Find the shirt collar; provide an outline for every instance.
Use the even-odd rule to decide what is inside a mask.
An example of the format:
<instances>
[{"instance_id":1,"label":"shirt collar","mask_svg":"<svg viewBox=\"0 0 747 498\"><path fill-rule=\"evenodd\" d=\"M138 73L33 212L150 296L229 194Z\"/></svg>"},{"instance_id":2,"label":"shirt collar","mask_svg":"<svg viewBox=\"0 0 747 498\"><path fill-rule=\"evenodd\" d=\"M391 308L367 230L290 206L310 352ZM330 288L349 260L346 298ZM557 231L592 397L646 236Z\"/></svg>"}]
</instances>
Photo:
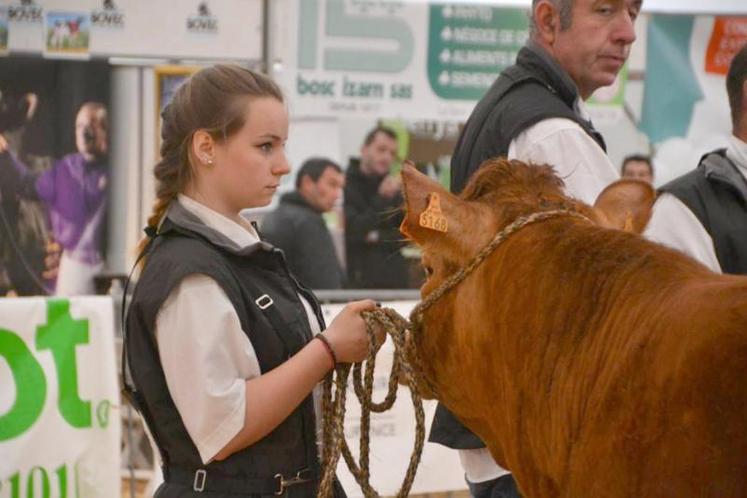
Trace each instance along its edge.
<instances>
[{"instance_id":1,"label":"shirt collar","mask_svg":"<svg viewBox=\"0 0 747 498\"><path fill-rule=\"evenodd\" d=\"M726 151L726 156L737 168L746 180L747 182L747 143L735 136L731 134L729 144Z\"/></svg>"},{"instance_id":2,"label":"shirt collar","mask_svg":"<svg viewBox=\"0 0 747 498\"><path fill-rule=\"evenodd\" d=\"M178 202L188 211L199 218L205 225L229 239L241 249L261 242L258 235L252 224L242 218L239 223L232 220L215 211L201 203L183 194L178 194Z\"/></svg>"}]
</instances>

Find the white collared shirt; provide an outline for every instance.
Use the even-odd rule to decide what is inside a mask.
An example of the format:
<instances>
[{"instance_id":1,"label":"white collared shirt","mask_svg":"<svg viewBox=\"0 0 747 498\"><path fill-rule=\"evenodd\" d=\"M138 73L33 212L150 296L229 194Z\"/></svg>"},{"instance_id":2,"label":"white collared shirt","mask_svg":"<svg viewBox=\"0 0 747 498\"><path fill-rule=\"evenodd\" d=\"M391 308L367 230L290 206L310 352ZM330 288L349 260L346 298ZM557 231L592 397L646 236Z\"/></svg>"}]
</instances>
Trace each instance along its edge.
<instances>
[{"instance_id":1,"label":"white collared shirt","mask_svg":"<svg viewBox=\"0 0 747 498\"><path fill-rule=\"evenodd\" d=\"M246 399L245 384L247 380L258 377L261 372L255 351L246 333L242 330L238 315L228 297L216 281L203 274L187 275L172 291L159 310L156 320L156 336L160 358L169 391L185 426L204 463L208 463L244 426ZM227 237L241 249L261 240L252 225L243 219L238 223L184 195L179 195L178 202L207 226ZM320 326L309 303L299 295L307 314L312 331L315 335L320 332ZM315 388L315 406L319 414L319 390Z\"/></svg>"},{"instance_id":2,"label":"white collared shirt","mask_svg":"<svg viewBox=\"0 0 747 498\"><path fill-rule=\"evenodd\" d=\"M652 216L643 234L649 239L678 250L688 255L702 263L714 272L722 271L716 255L715 248L711 237L695 215L685 204L672 194L662 193L657 199L653 209ZM747 143L732 135L726 151L727 157L747 180Z\"/></svg>"},{"instance_id":3,"label":"white collared shirt","mask_svg":"<svg viewBox=\"0 0 747 498\"><path fill-rule=\"evenodd\" d=\"M597 197L606 186L620 178L618 172L602 148L574 121L564 118L550 118L541 121L517 135L509 145L508 158L553 166L558 175L565 183L567 194L588 204L593 205ZM509 472L496 465L487 448L467 450L459 450L459 456L467 478L470 482L477 483L495 479ZM577 100L575 107L580 117L587 117L582 101Z\"/></svg>"}]
</instances>

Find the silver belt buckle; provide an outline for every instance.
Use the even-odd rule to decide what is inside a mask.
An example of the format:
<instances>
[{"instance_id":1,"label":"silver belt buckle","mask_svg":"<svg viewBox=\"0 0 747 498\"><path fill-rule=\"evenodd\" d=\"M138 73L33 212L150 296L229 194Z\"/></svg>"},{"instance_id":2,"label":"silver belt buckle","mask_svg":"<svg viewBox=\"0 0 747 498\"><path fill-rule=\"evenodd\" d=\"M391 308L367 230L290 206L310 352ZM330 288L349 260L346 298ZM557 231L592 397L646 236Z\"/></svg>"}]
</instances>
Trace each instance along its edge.
<instances>
[{"instance_id":1,"label":"silver belt buckle","mask_svg":"<svg viewBox=\"0 0 747 498\"><path fill-rule=\"evenodd\" d=\"M311 481L311 477L307 478L302 477L302 473L309 472L309 469L302 469L296 473L296 475L286 480L283 475L279 473L274 476L275 479L278 479L278 489L275 493L275 495L282 495L287 487Z\"/></svg>"},{"instance_id":2,"label":"silver belt buckle","mask_svg":"<svg viewBox=\"0 0 747 498\"><path fill-rule=\"evenodd\" d=\"M206 471L203 469L198 469L195 473L193 485L193 490L197 492L203 492L205 487L206 479Z\"/></svg>"}]
</instances>

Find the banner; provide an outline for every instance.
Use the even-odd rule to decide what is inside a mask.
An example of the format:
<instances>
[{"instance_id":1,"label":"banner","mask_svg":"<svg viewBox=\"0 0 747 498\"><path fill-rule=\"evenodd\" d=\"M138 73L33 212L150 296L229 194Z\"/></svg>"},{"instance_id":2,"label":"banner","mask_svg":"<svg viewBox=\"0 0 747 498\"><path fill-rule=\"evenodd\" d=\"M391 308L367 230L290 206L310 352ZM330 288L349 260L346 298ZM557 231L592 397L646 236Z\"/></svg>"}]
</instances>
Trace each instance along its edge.
<instances>
[{"instance_id":1,"label":"banner","mask_svg":"<svg viewBox=\"0 0 747 498\"><path fill-rule=\"evenodd\" d=\"M0 299L0 495L4 498L34 497L55 498L95 498L120 496L120 421L113 324L112 301L108 298L78 298L70 300L56 299L29 298L25 299Z\"/></svg>"},{"instance_id":2,"label":"banner","mask_svg":"<svg viewBox=\"0 0 747 498\"><path fill-rule=\"evenodd\" d=\"M399 386L397 394L397 400L391 410L381 413L371 413L370 458L371 484L383 496L393 496L399 490L412 454L415 437L415 418L409 389ZM424 401L426 428L426 440L421 460L410 494L432 493L466 489L463 471L459 459L458 452L440 445L426 442L436 405L436 401ZM346 439L356 459L359 454L360 420L360 405L350 383L347 394L346 415L344 424ZM386 397L394 347L390 338L382 347L377 357L374 381L373 399L378 402ZM341 457L337 474L349 497L363 497L359 486ZM385 307L391 307L404 317L409 315L416 302L411 301L384 302ZM328 325L345 305L339 304L323 305L323 311Z\"/></svg>"},{"instance_id":3,"label":"banner","mask_svg":"<svg viewBox=\"0 0 747 498\"><path fill-rule=\"evenodd\" d=\"M17 0L8 4L0 13L0 53L6 45L9 52L42 53L51 58L122 57L185 59L224 59L254 61L261 59L262 35L262 0L192 0L176 2L155 2L147 0Z\"/></svg>"},{"instance_id":4,"label":"banner","mask_svg":"<svg viewBox=\"0 0 747 498\"><path fill-rule=\"evenodd\" d=\"M55 61L32 57L0 58L0 295L91 295L96 293L94 279L104 268L107 231L107 201L109 193L111 139L116 135L109 125L110 65L100 61ZM71 41L66 27L64 37L56 39L54 29L75 18L70 14L50 16L54 27L49 36L49 44L62 53L73 55L85 52L85 22L79 26L76 41Z\"/></svg>"},{"instance_id":5,"label":"banner","mask_svg":"<svg viewBox=\"0 0 747 498\"><path fill-rule=\"evenodd\" d=\"M290 27L274 75L284 88L294 117L315 116L465 120L478 100L491 85L500 71L514 62L517 53L528 37L528 19L525 10L458 3L396 2L389 0L290 0L286 18Z\"/></svg>"},{"instance_id":6,"label":"banner","mask_svg":"<svg viewBox=\"0 0 747 498\"><path fill-rule=\"evenodd\" d=\"M734 55L747 41L747 17L728 17L655 15L649 20L647 41L646 74L641 127L656 148L657 183L661 184L696 167L701 156L711 150L726 146L732 127L729 105L725 85L725 74Z\"/></svg>"}]
</instances>

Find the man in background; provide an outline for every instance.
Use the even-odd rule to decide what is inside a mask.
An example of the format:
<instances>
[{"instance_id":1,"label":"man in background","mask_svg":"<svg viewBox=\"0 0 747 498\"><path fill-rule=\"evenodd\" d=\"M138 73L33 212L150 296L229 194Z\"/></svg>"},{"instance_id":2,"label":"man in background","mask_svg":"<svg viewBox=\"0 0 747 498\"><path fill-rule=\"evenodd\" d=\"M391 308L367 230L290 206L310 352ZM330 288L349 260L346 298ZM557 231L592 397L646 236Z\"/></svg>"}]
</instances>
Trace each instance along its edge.
<instances>
[{"instance_id":1,"label":"man in background","mask_svg":"<svg viewBox=\"0 0 747 498\"><path fill-rule=\"evenodd\" d=\"M624 158L621 168L621 177L626 178L630 178L642 180L652 184L654 179L654 172L653 165L649 156L634 154Z\"/></svg>"},{"instance_id":2,"label":"man in background","mask_svg":"<svg viewBox=\"0 0 747 498\"><path fill-rule=\"evenodd\" d=\"M376 127L367 134L361 149L360 159L352 159L347 169L344 201L346 256L349 288L399 289L408 287L408 269L406 261L400 251L403 245L399 227L402 220L401 206L403 201L400 177L392 175L390 170L397 156L397 136L390 128Z\"/></svg>"},{"instance_id":3,"label":"man in background","mask_svg":"<svg viewBox=\"0 0 747 498\"><path fill-rule=\"evenodd\" d=\"M661 188L645 233L648 238L679 250L700 261L714 271L735 274L747 274L747 44L732 59L726 79L726 84L732 120L732 135L726 148L712 151L702 157L696 169L674 180Z\"/></svg>"},{"instance_id":4,"label":"man in background","mask_svg":"<svg viewBox=\"0 0 747 498\"><path fill-rule=\"evenodd\" d=\"M341 195L344 182L344 176L340 167L331 160L323 158L312 158L304 162L296 176L295 191L284 194L280 199L278 208L262 219L261 234L266 240L284 251L288 265L301 284L313 289L342 289L344 277L330 232L322 215L332 210Z\"/></svg>"}]
</instances>

